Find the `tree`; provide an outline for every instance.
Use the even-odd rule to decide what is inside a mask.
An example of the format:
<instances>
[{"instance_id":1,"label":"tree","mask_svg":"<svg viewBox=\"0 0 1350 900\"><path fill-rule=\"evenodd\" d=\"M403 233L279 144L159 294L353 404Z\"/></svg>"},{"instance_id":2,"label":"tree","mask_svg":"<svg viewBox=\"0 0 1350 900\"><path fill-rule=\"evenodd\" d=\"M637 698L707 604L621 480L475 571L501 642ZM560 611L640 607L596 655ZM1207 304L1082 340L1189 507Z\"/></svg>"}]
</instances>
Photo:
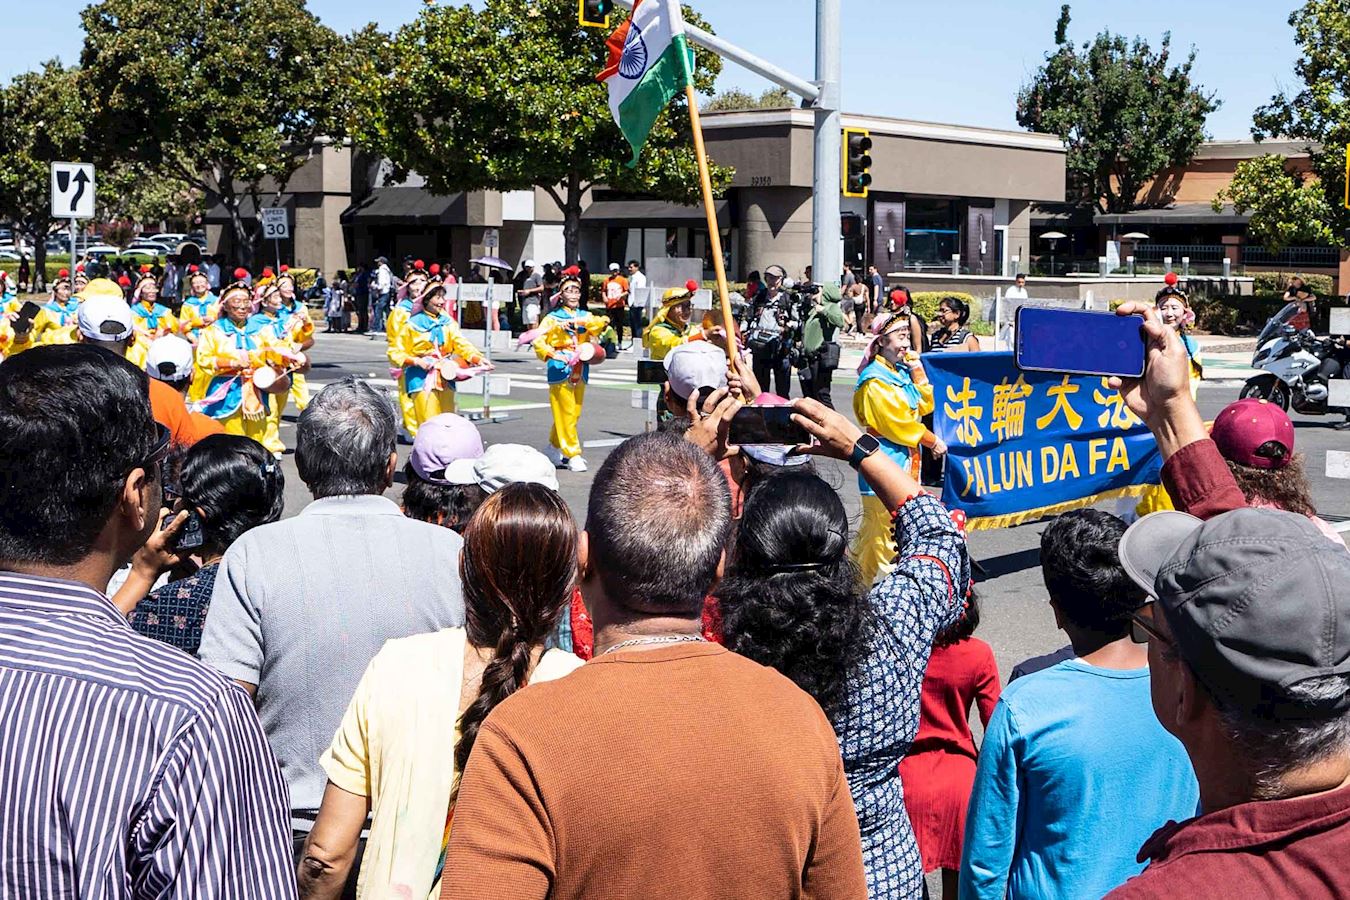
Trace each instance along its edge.
<instances>
[{"instance_id":1,"label":"tree","mask_svg":"<svg viewBox=\"0 0 1350 900\"><path fill-rule=\"evenodd\" d=\"M110 220L123 219L146 225L170 224L170 230L190 231L204 211L205 195L201 188L188 182L179 173L183 166L163 166L158 171L139 163L123 163L100 172L98 179L98 212L101 219Z\"/></svg>"},{"instance_id":2,"label":"tree","mask_svg":"<svg viewBox=\"0 0 1350 900\"><path fill-rule=\"evenodd\" d=\"M1018 92L1017 122L1028 130L1059 135L1068 145L1067 163L1070 198L1114 214L1141 207L1138 196L1147 183L1165 168L1188 164L1205 137L1204 120L1221 105L1214 95L1193 82L1191 72L1197 54L1193 46L1184 63L1169 68L1171 57L1171 33L1164 33L1160 49L1156 53L1138 36L1131 42L1106 30L1079 49L1067 38L1071 7L1063 5L1055 34L1056 50L1048 55L1032 81Z\"/></svg>"},{"instance_id":3,"label":"tree","mask_svg":"<svg viewBox=\"0 0 1350 900\"><path fill-rule=\"evenodd\" d=\"M45 287L46 240L53 229L65 221L53 219L50 213L50 163L59 160L80 160L78 151L85 129L75 70L61 66L58 61L49 61L36 71L21 74L0 91L0 193L0 218L7 220L33 245L35 286L39 291Z\"/></svg>"},{"instance_id":4,"label":"tree","mask_svg":"<svg viewBox=\"0 0 1350 900\"><path fill-rule=\"evenodd\" d=\"M86 37L82 55L81 82L91 113L87 128L96 135L101 159L145 165L151 172L168 171L183 183L219 200L230 218L238 261L249 266L262 225L243 219L241 204L251 198L255 210L263 205L264 186L277 196L312 152L317 138L343 136L346 43L305 8L304 0L101 0L82 11Z\"/></svg>"},{"instance_id":5,"label":"tree","mask_svg":"<svg viewBox=\"0 0 1350 900\"><path fill-rule=\"evenodd\" d=\"M1307 142L1310 162L1323 201L1318 206L1319 220L1328 242L1335 241L1346 247L1346 230L1350 228L1350 211L1344 209L1346 147L1350 140L1350 109L1345 102L1350 93L1350 21L1344 0L1310 0L1288 17L1298 49L1294 70L1304 86L1297 94L1280 93L1254 113L1253 136L1259 141L1274 135ZM1274 216L1283 214L1277 205L1277 196L1263 197L1256 193L1253 209ZM1256 178L1269 172L1252 166L1255 160L1240 164L1238 174ZM1308 233L1323 233L1318 228Z\"/></svg>"},{"instance_id":6,"label":"tree","mask_svg":"<svg viewBox=\"0 0 1350 900\"><path fill-rule=\"evenodd\" d=\"M1333 233L1328 223L1332 216L1322 184L1287 167L1285 159L1277 155L1270 154L1240 162L1229 186L1217 194L1211 204L1218 213L1225 202L1231 202L1239 214L1251 213L1247 234L1273 254L1292 244L1323 244L1332 242Z\"/></svg>"},{"instance_id":7,"label":"tree","mask_svg":"<svg viewBox=\"0 0 1350 900\"><path fill-rule=\"evenodd\" d=\"M445 5L430 7L381 46L367 33L360 64L353 67L355 106L353 125L358 142L392 161L395 181L419 172L434 193L541 188L564 214L565 254L574 260L578 252L581 205L585 192L598 183L619 191L639 192L678 202L696 202L700 195L687 108L681 95L658 117L635 169L625 166L632 154L609 111L606 88L594 80L604 62L606 32L577 26L575 0L487 0L483 10ZM696 48L695 88L709 95L721 65L715 54ZM730 180L731 169L712 165L714 187L720 191ZM706 28L706 24L686 9L686 20Z\"/></svg>"},{"instance_id":8,"label":"tree","mask_svg":"<svg viewBox=\"0 0 1350 900\"><path fill-rule=\"evenodd\" d=\"M702 109L707 112L758 109L772 109L791 108L796 105L788 91L781 87L774 87L766 90L757 98L741 89L733 88L719 94L705 104Z\"/></svg>"}]
</instances>

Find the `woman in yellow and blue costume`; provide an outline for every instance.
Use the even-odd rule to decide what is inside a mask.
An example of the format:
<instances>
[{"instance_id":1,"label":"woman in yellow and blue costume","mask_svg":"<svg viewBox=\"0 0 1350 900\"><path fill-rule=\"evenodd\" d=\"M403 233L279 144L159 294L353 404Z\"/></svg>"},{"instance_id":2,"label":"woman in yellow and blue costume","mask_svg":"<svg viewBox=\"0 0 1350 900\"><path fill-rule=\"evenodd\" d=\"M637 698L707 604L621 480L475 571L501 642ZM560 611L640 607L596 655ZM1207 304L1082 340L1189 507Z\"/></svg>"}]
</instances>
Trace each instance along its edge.
<instances>
[{"instance_id":1,"label":"woman in yellow and blue costume","mask_svg":"<svg viewBox=\"0 0 1350 900\"><path fill-rule=\"evenodd\" d=\"M288 272L288 267L283 265L275 283L282 299L282 309L287 318L288 341L298 352L307 353L314 344L314 327L307 305L298 297L295 280ZM296 405L297 411L303 411L310 403L310 393L306 378L307 368L292 374L288 400Z\"/></svg>"},{"instance_id":2,"label":"woman in yellow and blue costume","mask_svg":"<svg viewBox=\"0 0 1350 900\"><path fill-rule=\"evenodd\" d=\"M300 342L297 337L292 316L287 312L277 281L272 281L258 290L258 311L249 318L248 325L266 334L271 347L289 352L294 359L303 359ZM277 455L284 453L285 448L280 436L280 425L288 400L287 394L268 394L264 436L261 442L266 449ZM292 361L284 363L288 369L296 364ZM292 373L290 377L293 381L297 373Z\"/></svg>"},{"instance_id":3,"label":"woman in yellow and blue costume","mask_svg":"<svg viewBox=\"0 0 1350 900\"><path fill-rule=\"evenodd\" d=\"M72 294L72 284L68 278L59 278L52 284L52 296L34 319L28 340L23 350L34 346L71 344L77 342L77 314L82 297ZM20 349L17 342L13 352L17 353Z\"/></svg>"},{"instance_id":4,"label":"woman in yellow and blue costume","mask_svg":"<svg viewBox=\"0 0 1350 900\"><path fill-rule=\"evenodd\" d=\"M917 477L919 454L914 449L923 444L939 455L946 452L946 445L923 425L922 418L934 409L934 393L917 353L912 351L910 322L907 315L882 314L872 325L873 336L865 351L853 400L854 415L859 425L878 440L882 451ZM853 552L866 586L894 570L897 551L893 533L892 510L887 509L864 479L859 477L863 515Z\"/></svg>"},{"instance_id":5,"label":"woman in yellow and blue costume","mask_svg":"<svg viewBox=\"0 0 1350 900\"><path fill-rule=\"evenodd\" d=\"M258 390L252 382L253 372L262 366L286 363L273 343L268 325L250 316L253 303L251 290L246 284L236 282L222 291L220 319L200 333L194 361L194 380L190 395L200 412L220 422L226 433L246 436L260 443L264 442L269 404L277 400L274 396Z\"/></svg>"},{"instance_id":6,"label":"woman in yellow and blue costume","mask_svg":"<svg viewBox=\"0 0 1350 900\"><path fill-rule=\"evenodd\" d=\"M435 416L456 411L455 382L445 378L437 368L440 363L450 359L460 366L483 366L486 362L483 353L463 336L454 320L446 312L445 286L437 280L431 282L414 302L415 311L402 326L389 352L390 362L401 369L400 382L410 396L414 411L411 433L415 437L422 423Z\"/></svg>"},{"instance_id":7,"label":"woman in yellow and blue costume","mask_svg":"<svg viewBox=\"0 0 1350 900\"><path fill-rule=\"evenodd\" d=\"M195 267L190 267L190 275L188 280L189 292L180 309L179 322L179 331L182 336L195 345L202 330L215 322L219 315L219 298L210 290L210 281L206 274Z\"/></svg>"},{"instance_id":8,"label":"woman in yellow and blue costume","mask_svg":"<svg viewBox=\"0 0 1350 900\"><path fill-rule=\"evenodd\" d=\"M1190 326L1194 323L1195 315L1189 304L1187 295L1175 287L1177 279L1175 273L1167 273L1165 280L1166 286L1154 297L1159 318L1163 324L1174 329L1180 337L1190 361L1190 392L1193 400L1197 398L1199 385L1203 378L1203 361L1200 355L1198 342L1189 332ZM1149 486L1141 496L1134 510L1139 517L1158 511L1173 510L1174 506L1170 496L1161 484ZM1123 518L1129 519L1128 514L1123 514Z\"/></svg>"},{"instance_id":9,"label":"woman in yellow and blue costume","mask_svg":"<svg viewBox=\"0 0 1350 900\"><path fill-rule=\"evenodd\" d=\"M561 304L541 320L538 334L532 345L538 357L545 362L553 424L550 434L551 455L555 464L579 472L586 471L587 465L582 455L578 427L590 366L577 360L577 352L582 344L592 342L608 325L608 318L591 314L581 306L582 286L580 278L573 274L567 274L560 283Z\"/></svg>"},{"instance_id":10,"label":"woman in yellow and blue costume","mask_svg":"<svg viewBox=\"0 0 1350 900\"><path fill-rule=\"evenodd\" d=\"M386 335L388 352L392 357L398 353L396 347L405 326L414 313L421 310L420 299L427 288L428 276L415 262L413 271L399 290L400 298L386 317ZM402 367L397 364L392 364L397 373L399 406L404 430L409 438L415 437L419 424L412 397L406 386Z\"/></svg>"},{"instance_id":11,"label":"woman in yellow and blue costume","mask_svg":"<svg viewBox=\"0 0 1350 900\"><path fill-rule=\"evenodd\" d=\"M159 286L157 281L149 271L149 267L145 267L138 279L132 292L131 308L134 339L128 347L126 357L137 368L144 369L150 344L159 337L178 333L180 329L178 319L168 307L158 303Z\"/></svg>"},{"instance_id":12,"label":"woman in yellow and blue costume","mask_svg":"<svg viewBox=\"0 0 1350 900\"><path fill-rule=\"evenodd\" d=\"M700 333L690 328L693 296L698 287L697 281L689 280L683 289L677 288L667 289L663 294L662 305L643 334L642 341L652 360L663 360L676 347L687 342Z\"/></svg>"}]
</instances>

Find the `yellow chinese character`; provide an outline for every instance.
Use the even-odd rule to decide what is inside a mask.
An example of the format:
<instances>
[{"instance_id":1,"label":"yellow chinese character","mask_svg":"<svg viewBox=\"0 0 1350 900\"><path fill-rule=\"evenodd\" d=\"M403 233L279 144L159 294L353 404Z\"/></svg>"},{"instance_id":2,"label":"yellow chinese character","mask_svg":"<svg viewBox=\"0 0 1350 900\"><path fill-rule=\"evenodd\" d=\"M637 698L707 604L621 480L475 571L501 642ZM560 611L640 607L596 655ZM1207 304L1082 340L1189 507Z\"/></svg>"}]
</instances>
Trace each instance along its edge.
<instances>
[{"instance_id":1,"label":"yellow chinese character","mask_svg":"<svg viewBox=\"0 0 1350 900\"><path fill-rule=\"evenodd\" d=\"M1032 394L1032 387L1024 382L1024 377L1020 375L1013 384L1008 384L1005 376L993 390L993 398L991 431L997 436L999 441L1023 436L1026 405L1025 398Z\"/></svg>"},{"instance_id":2,"label":"yellow chinese character","mask_svg":"<svg viewBox=\"0 0 1350 900\"><path fill-rule=\"evenodd\" d=\"M1110 388L1108 378L1102 378L1101 383L1103 390L1094 389L1093 396L1094 400L1105 407L1098 417L1098 425L1103 428L1108 427L1108 421L1110 427L1123 430L1127 430L1142 422L1133 412L1129 410L1119 392Z\"/></svg>"},{"instance_id":3,"label":"yellow chinese character","mask_svg":"<svg viewBox=\"0 0 1350 900\"><path fill-rule=\"evenodd\" d=\"M1082 425L1082 418L1072 407L1068 401L1068 395L1076 393L1081 389L1079 385L1069 383L1069 377L1066 373L1059 385L1049 388L1046 395L1053 397L1055 402L1050 412L1036 420L1036 427L1043 430L1054 421L1062 408L1066 421L1072 430L1076 431Z\"/></svg>"},{"instance_id":4,"label":"yellow chinese character","mask_svg":"<svg viewBox=\"0 0 1350 900\"><path fill-rule=\"evenodd\" d=\"M971 446L976 446L982 438L977 423L983 412L983 407L969 403L977 397L970 385L970 377L964 377L961 392L956 392L951 385L946 388L947 399L959 405L955 408L949 404L944 404L945 414L957 423L955 434L958 440Z\"/></svg>"}]
</instances>

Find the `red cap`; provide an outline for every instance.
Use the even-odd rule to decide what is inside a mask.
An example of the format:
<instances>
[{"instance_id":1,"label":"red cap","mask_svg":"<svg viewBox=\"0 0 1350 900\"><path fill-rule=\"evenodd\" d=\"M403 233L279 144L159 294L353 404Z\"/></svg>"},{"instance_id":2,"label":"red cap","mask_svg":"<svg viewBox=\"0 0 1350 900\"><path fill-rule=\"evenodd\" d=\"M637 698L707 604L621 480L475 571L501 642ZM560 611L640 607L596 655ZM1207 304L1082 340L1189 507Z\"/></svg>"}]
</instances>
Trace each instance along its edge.
<instances>
[{"instance_id":1,"label":"red cap","mask_svg":"<svg viewBox=\"0 0 1350 900\"><path fill-rule=\"evenodd\" d=\"M147 264L142 264L139 269L140 273L145 274L151 272L151 266Z\"/></svg>"},{"instance_id":2,"label":"red cap","mask_svg":"<svg viewBox=\"0 0 1350 900\"><path fill-rule=\"evenodd\" d=\"M78 273L84 273L84 264L81 263L76 265L75 271Z\"/></svg>"},{"instance_id":3,"label":"red cap","mask_svg":"<svg viewBox=\"0 0 1350 900\"><path fill-rule=\"evenodd\" d=\"M563 269L562 275L576 277L580 275L580 267L573 265Z\"/></svg>"},{"instance_id":4,"label":"red cap","mask_svg":"<svg viewBox=\"0 0 1350 900\"><path fill-rule=\"evenodd\" d=\"M65 268L59 269L58 276L60 278L69 278L69 270Z\"/></svg>"},{"instance_id":5,"label":"red cap","mask_svg":"<svg viewBox=\"0 0 1350 900\"><path fill-rule=\"evenodd\" d=\"M188 270L189 274L194 274L198 272L198 266L194 264L188 266Z\"/></svg>"},{"instance_id":6,"label":"red cap","mask_svg":"<svg viewBox=\"0 0 1350 900\"><path fill-rule=\"evenodd\" d=\"M421 270L425 268L425 264L423 260L418 259L413 261L413 268L416 270Z\"/></svg>"},{"instance_id":7,"label":"red cap","mask_svg":"<svg viewBox=\"0 0 1350 900\"><path fill-rule=\"evenodd\" d=\"M261 275L265 278L269 278L274 276L274 270L270 267L264 267Z\"/></svg>"},{"instance_id":8,"label":"red cap","mask_svg":"<svg viewBox=\"0 0 1350 900\"><path fill-rule=\"evenodd\" d=\"M1169 286L1175 286L1178 281L1178 277L1175 272L1167 272L1164 277L1164 282Z\"/></svg>"},{"instance_id":9,"label":"red cap","mask_svg":"<svg viewBox=\"0 0 1350 900\"><path fill-rule=\"evenodd\" d=\"M1294 453L1294 428L1290 419L1278 404L1255 398L1246 398L1235 402L1224 408L1214 420L1211 436L1224 458L1240 465L1264 469L1279 469L1288 465ZM1285 452L1277 458L1256 454L1262 445L1272 441L1281 445Z\"/></svg>"},{"instance_id":10,"label":"red cap","mask_svg":"<svg viewBox=\"0 0 1350 900\"><path fill-rule=\"evenodd\" d=\"M432 263L429 268L430 274L434 276L439 274L440 270L440 266L436 263Z\"/></svg>"},{"instance_id":11,"label":"red cap","mask_svg":"<svg viewBox=\"0 0 1350 900\"><path fill-rule=\"evenodd\" d=\"M118 283L120 286L125 288L131 286L131 281L128 276L124 275L119 276Z\"/></svg>"},{"instance_id":12,"label":"red cap","mask_svg":"<svg viewBox=\"0 0 1350 900\"><path fill-rule=\"evenodd\" d=\"M233 274L236 281L244 281L249 275L247 269L240 267L235 269Z\"/></svg>"},{"instance_id":13,"label":"red cap","mask_svg":"<svg viewBox=\"0 0 1350 900\"><path fill-rule=\"evenodd\" d=\"M286 264L281 264L279 268L281 273L287 273L289 270L289 266Z\"/></svg>"},{"instance_id":14,"label":"red cap","mask_svg":"<svg viewBox=\"0 0 1350 900\"><path fill-rule=\"evenodd\" d=\"M699 283L695 280L691 279L685 283L685 287L687 291L692 292L697 291L699 287Z\"/></svg>"}]
</instances>

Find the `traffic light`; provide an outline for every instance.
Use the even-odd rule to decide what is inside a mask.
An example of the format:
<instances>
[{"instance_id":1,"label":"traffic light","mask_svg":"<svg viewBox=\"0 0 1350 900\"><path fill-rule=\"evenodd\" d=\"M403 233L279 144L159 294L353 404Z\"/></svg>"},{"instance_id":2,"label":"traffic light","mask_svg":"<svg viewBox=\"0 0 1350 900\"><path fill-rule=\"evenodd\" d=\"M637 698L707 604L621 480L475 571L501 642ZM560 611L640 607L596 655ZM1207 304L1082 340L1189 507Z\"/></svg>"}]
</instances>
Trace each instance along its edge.
<instances>
[{"instance_id":1,"label":"traffic light","mask_svg":"<svg viewBox=\"0 0 1350 900\"><path fill-rule=\"evenodd\" d=\"M609 16L613 6L612 0L578 0L578 14L579 24L586 27L609 28Z\"/></svg>"},{"instance_id":2,"label":"traffic light","mask_svg":"<svg viewBox=\"0 0 1350 900\"><path fill-rule=\"evenodd\" d=\"M845 197L867 197L872 178L868 171L873 163L870 154L873 144L868 130L858 129L843 129L843 179L842 192Z\"/></svg>"}]
</instances>

